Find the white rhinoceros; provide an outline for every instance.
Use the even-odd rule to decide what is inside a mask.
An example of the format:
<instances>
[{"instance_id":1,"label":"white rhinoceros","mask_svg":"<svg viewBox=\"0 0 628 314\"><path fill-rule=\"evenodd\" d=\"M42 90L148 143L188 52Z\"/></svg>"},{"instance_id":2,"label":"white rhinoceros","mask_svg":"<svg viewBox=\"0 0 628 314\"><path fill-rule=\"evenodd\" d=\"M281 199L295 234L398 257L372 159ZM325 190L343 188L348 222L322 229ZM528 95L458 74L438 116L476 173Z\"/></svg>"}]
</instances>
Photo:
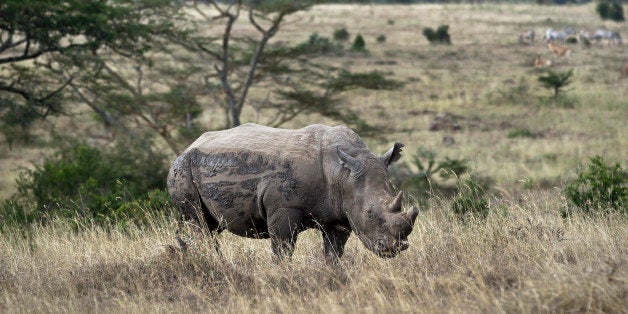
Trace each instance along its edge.
<instances>
[{"instance_id":1,"label":"white rhinoceros","mask_svg":"<svg viewBox=\"0 0 628 314\"><path fill-rule=\"evenodd\" d=\"M374 155L356 133L344 126L330 127L322 125L313 125L297 130L278 129L252 124L246 124L229 130L204 133L173 162L168 177L168 190L175 205L187 219L191 219L217 234L225 230L241 236L255 238L271 238L272 250L279 256L291 256L299 232L308 228L317 228L323 232L325 259L334 264L341 255L352 230L367 248L381 257L391 257L408 248L408 238L419 210L415 207L403 212L401 191L394 197L387 167L400 158L403 144L397 143L381 157Z\"/></svg>"}]
</instances>

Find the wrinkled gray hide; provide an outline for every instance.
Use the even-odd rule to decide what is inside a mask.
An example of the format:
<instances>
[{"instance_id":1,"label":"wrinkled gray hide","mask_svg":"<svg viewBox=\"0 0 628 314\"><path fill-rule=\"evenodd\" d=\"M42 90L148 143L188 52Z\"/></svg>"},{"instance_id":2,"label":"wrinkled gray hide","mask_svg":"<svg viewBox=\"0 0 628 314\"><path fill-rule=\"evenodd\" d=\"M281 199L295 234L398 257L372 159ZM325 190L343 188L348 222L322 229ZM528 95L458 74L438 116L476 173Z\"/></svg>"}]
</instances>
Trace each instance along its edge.
<instances>
[{"instance_id":1,"label":"wrinkled gray hide","mask_svg":"<svg viewBox=\"0 0 628 314\"><path fill-rule=\"evenodd\" d=\"M299 232L308 228L319 228L323 233L325 256L328 262L335 262L343 253L344 246L351 232L355 233L367 248L382 257L392 257L408 247L407 237L411 232L418 211L415 207L408 211L401 211L401 193L393 196L387 166L399 159L402 146L399 142L381 157L373 154L359 136L348 128L313 125L297 130L276 129L253 124L247 124L231 129L203 134L173 162L168 178L168 190L175 205L186 218L205 225L216 234L226 230L241 236L256 238L271 238L273 252L280 256L291 255Z\"/></svg>"}]
</instances>

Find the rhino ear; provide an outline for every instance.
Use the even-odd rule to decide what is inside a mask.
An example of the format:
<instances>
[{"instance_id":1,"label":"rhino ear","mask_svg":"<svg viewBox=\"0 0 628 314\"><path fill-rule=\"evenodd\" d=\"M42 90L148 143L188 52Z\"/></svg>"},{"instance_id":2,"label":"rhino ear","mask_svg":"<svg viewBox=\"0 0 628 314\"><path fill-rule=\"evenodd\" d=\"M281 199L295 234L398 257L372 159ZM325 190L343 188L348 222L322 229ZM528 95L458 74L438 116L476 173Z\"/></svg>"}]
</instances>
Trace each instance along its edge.
<instances>
[{"instance_id":1,"label":"rhino ear","mask_svg":"<svg viewBox=\"0 0 628 314\"><path fill-rule=\"evenodd\" d=\"M380 157L380 159L385 166L389 167L391 163L398 161L401 157L401 153L402 149L405 145L401 143L395 143L393 147L386 152L385 154Z\"/></svg>"},{"instance_id":2,"label":"rhino ear","mask_svg":"<svg viewBox=\"0 0 628 314\"><path fill-rule=\"evenodd\" d=\"M351 156L342 150L338 147L336 148L337 152L338 157L339 156L340 160L340 164L347 168L351 171L351 174L355 176L359 176L362 172L364 169L364 164L357 158Z\"/></svg>"}]
</instances>

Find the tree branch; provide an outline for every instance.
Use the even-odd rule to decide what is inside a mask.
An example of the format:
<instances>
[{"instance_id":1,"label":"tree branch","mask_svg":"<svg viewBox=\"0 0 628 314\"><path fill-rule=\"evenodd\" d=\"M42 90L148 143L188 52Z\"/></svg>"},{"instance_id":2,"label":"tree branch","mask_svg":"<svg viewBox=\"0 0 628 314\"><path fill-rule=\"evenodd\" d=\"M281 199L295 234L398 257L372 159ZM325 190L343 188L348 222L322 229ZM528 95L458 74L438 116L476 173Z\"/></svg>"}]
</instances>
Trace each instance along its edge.
<instances>
[{"instance_id":1,"label":"tree branch","mask_svg":"<svg viewBox=\"0 0 628 314\"><path fill-rule=\"evenodd\" d=\"M27 45L24 50L24 54L17 56L8 57L4 58L0 58L0 64L24 61L25 60L34 59L46 53L53 52L62 52L70 49L87 47L87 44L71 44L67 46L61 47L52 47L48 49L38 50L31 53L27 53L29 49L30 41L26 41Z\"/></svg>"}]
</instances>

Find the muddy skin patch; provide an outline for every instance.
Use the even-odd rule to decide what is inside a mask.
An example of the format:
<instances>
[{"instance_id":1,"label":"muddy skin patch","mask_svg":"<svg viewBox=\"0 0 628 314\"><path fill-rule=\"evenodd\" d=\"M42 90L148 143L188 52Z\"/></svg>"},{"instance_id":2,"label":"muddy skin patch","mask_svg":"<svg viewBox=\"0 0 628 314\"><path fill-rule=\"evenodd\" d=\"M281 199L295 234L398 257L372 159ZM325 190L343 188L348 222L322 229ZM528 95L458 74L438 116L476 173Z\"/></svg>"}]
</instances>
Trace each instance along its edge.
<instances>
[{"instance_id":1,"label":"muddy skin patch","mask_svg":"<svg viewBox=\"0 0 628 314\"><path fill-rule=\"evenodd\" d=\"M287 200L291 200L292 198L296 196L296 191L298 187L298 183L294 175L291 163L287 162L282 165L283 171L279 172L272 176L273 179L278 178L282 182L279 186L279 190L282 194L282 197Z\"/></svg>"},{"instance_id":2,"label":"muddy skin patch","mask_svg":"<svg viewBox=\"0 0 628 314\"><path fill-rule=\"evenodd\" d=\"M251 179L245 180L240 183L240 186L244 189L251 191L255 191L261 179L259 178L255 178Z\"/></svg>"},{"instance_id":3,"label":"muddy skin patch","mask_svg":"<svg viewBox=\"0 0 628 314\"><path fill-rule=\"evenodd\" d=\"M235 182L223 181L215 182L206 183L201 186L201 194L208 197L219 204L225 208L229 208L233 207L234 201L237 199L249 199L255 196L251 193L244 193L240 191L236 188L232 188L237 184Z\"/></svg>"},{"instance_id":4,"label":"muddy skin patch","mask_svg":"<svg viewBox=\"0 0 628 314\"><path fill-rule=\"evenodd\" d=\"M246 152L242 153L228 153L206 154L195 150L190 153L190 162L192 169L200 169L203 177L211 177L225 173L228 175L254 175L275 170L275 165L269 162L264 156L257 154L251 154Z\"/></svg>"}]
</instances>

